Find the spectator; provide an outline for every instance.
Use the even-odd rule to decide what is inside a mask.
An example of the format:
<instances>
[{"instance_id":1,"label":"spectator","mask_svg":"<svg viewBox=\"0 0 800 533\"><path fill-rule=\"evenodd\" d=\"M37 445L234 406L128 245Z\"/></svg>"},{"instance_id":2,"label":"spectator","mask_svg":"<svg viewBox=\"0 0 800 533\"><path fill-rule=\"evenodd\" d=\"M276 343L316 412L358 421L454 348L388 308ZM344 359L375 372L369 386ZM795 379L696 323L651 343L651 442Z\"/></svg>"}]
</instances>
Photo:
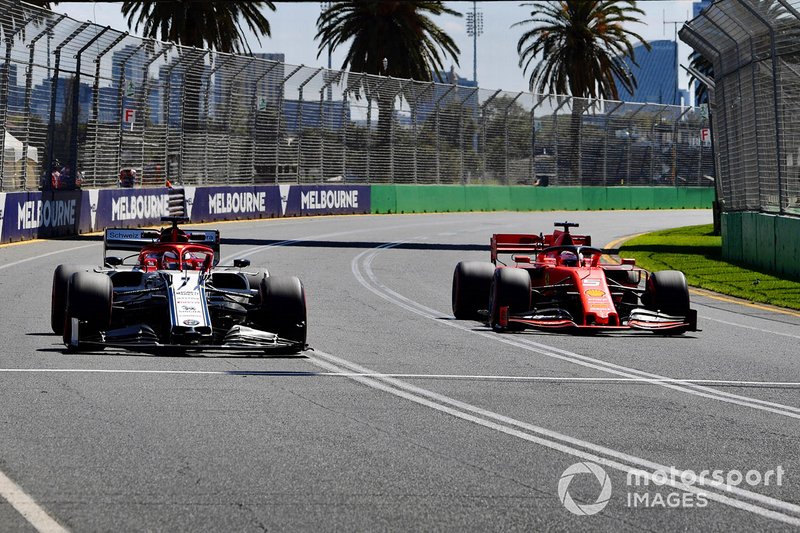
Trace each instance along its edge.
<instances>
[{"instance_id":1,"label":"spectator","mask_svg":"<svg viewBox=\"0 0 800 533\"><path fill-rule=\"evenodd\" d=\"M125 188L131 188L135 187L137 174L135 169L131 168L121 169L119 176L119 186Z\"/></svg>"}]
</instances>

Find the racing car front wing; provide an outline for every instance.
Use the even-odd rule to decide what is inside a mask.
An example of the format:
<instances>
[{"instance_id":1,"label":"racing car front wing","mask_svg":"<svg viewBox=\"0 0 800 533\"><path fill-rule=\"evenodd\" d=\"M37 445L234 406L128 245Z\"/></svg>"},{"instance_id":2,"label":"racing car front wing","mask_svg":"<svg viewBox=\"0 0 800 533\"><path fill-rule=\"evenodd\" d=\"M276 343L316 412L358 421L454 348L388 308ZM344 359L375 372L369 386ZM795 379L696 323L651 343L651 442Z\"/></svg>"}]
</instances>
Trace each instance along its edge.
<instances>
[{"instance_id":1,"label":"racing car front wing","mask_svg":"<svg viewBox=\"0 0 800 533\"><path fill-rule=\"evenodd\" d=\"M638 330L669 332L697 331L697 310L690 310L687 316L675 316L641 308L634 309L621 325L589 324L591 325L578 324L567 310L559 309L549 309L510 314L508 307L500 307L499 324L501 328L507 328L512 325L549 330L568 330L572 329L602 331L629 330L633 329Z\"/></svg>"}]
</instances>

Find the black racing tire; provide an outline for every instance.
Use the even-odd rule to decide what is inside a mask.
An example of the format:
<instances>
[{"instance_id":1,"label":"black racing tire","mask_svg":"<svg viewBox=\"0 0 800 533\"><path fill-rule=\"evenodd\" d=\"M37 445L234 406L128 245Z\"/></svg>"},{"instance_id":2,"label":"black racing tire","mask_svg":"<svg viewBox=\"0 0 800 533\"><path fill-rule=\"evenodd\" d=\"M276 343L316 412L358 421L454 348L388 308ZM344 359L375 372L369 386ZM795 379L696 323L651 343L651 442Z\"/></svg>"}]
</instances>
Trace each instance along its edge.
<instances>
[{"instance_id":1,"label":"black racing tire","mask_svg":"<svg viewBox=\"0 0 800 533\"><path fill-rule=\"evenodd\" d=\"M57 266L54 272L53 277L51 297L51 328L54 333L58 335L63 334L67 301L67 293L69 281L73 274L80 271L89 271L92 267L69 264L62 264Z\"/></svg>"},{"instance_id":2,"label":"black racing tire","mask_svg":"<svg viewBox=\"0 0 800 533\"><path fill-rule=\"evenodd\" d=\"M645 294L642 301L648 309L670 315L688 317L690 312L690 304L688 284L683 272L672 270L665 270L651 274L648 281Z\"/></svg>"},{"instance_id":3,"label":"black racing tire","mask_svg":"<svg viewBox=\"0 0 800 533\"><path fill-rule=\"evenodd\" d=\"M101 273L78 271L73 274L69 280L67 292L67 301L62 335L65 343L70 347L72 332L72 319L78 319L81 323L79 333L82 337L94 335L110 327L113 298L113 286L110 276Z\"/></svg>"},{"instance_id":4,"label":"black racing tire","mask_svg":"<svg viewBox=\"0 0 800 533\"><path fill-rule=\"evenodd\" d=\"M275 333L281 338L297 342L299 347L291 351L298 353L305 347L307 336L307 313L305 292L301 281L295 276L282 277L266 277L261 281L260 290L263 303L261 307L258 319L258 326L265 331Z\"/></svg>"},{"instance_id":5,"label":"black racing tire","mask_svg":"<svg viewBox=\"0 0 800 533\"><path fill-rule=\"evenodd\" d=\"M513 325L504 329L500 324L500 308L509 307L509 313L518 313L530 310L531 306L531 280L527 270L515 268L498 268L494 274L491 291L491 311L490 326L497 331L522 329Z\"/></svg>"},{"instance_id":6,"label":"black racing tire","mask_svg":"<svg viewBox=\"0 0 800 533\"><path fill-rule=\"evenodd\" d=\"M463 261L458 263L454 271L452 287L452 310L456 319L479 319L478 311L487 309L489 302L492 281L496 267L491 262Z\"/></svg>"}]
</instances>

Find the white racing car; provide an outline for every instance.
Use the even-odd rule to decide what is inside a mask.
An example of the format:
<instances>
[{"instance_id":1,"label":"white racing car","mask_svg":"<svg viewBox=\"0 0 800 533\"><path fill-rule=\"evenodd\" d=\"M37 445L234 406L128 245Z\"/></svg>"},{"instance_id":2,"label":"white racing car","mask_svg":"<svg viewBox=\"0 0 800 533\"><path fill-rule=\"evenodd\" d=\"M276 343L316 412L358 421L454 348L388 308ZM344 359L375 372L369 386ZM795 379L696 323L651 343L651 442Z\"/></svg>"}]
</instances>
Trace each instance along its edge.
<instances>
[{"instance_id":1,"label":"white racing car","mask_svg":"<svg viewBox=\"0 0 800 533\"><path fill-rule=\"evenodd\" d=\"M61 335L68 349L86 351L115 347L150 353L178 354L205 351L233 351L297 353L306 348L306 303L303 285L296 276L273 277L264 269L251 269L249 260L237 258L232 266L217 266L220 240L218 230L182 230L177 225L189 219L164 217L172 225L159 231L135 229L107 229L104 234L103 267L59 265L53 274L51 324L54 332ZM108 255L109 250L136 251L125 257Z\"/></svg>"}]
</instances>

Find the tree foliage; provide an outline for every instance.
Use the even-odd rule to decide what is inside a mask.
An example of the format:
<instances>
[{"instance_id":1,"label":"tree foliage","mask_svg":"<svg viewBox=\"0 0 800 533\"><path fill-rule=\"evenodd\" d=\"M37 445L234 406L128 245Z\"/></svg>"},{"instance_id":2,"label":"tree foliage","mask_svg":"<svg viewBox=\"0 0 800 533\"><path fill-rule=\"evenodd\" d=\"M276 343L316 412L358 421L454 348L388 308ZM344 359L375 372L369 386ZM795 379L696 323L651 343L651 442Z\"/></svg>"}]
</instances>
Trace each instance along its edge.
<instances>
[{"instance_id":1,"label":"tree foliage","mask_svg":"<svg viewBox=\"0 0 800 533\"><path fill-rule=\"evenodd\" d=\"M350 0L335 2L318 17L315 39L319 39L318 57L329 47L334 50L350 41L350 46L341 68L345 70L425 81L432 81L434 72L444 70L444 61L448 56L457 64L460 51L454 40L430 18L444 14L461 16L461 14L444 6L441 1L400 0Z\"/></svg>"},{"instance_id":2,"label":"tree foliage","mask_svg":"<svg viewBox=\"0 0 800 533\"><path fill-rule=\"evenodd\" d=\"M531 18L518 22L514 26L534 26L525 31L518 41L519 64L527 75L530 66L534 64L529 81L530 90L542 93L553 93L584 97L598 97L618 99L617 79L631 93L636 87L636 81L623 58L628 57L637 65L632 40L638 40L649 50L650 46L640 35L629 29L631 24L639 21L637 16L644 15L633 0L563 0L556 2L537 2L523 5L532 7Z\"/></svg>"},{"instance_id":3,"label":"tree foliage","mask_svg":"<svg viewBox=\"0 0 800 533\"><path fill-rule=\"evenodd\" d=\"M127 18L128 26L137 32L141 26L144 36L184 45L215 50L223 52L250 52L250 48L244 36L243 23L254 33L260 45L259 36L270 36L270 24L261 11L265 8L275 11L275 4L271 1L215 1L205 0L199 1L177 0L141 0L122 2L122 12Z\"/></svg>"}]
</instances>

